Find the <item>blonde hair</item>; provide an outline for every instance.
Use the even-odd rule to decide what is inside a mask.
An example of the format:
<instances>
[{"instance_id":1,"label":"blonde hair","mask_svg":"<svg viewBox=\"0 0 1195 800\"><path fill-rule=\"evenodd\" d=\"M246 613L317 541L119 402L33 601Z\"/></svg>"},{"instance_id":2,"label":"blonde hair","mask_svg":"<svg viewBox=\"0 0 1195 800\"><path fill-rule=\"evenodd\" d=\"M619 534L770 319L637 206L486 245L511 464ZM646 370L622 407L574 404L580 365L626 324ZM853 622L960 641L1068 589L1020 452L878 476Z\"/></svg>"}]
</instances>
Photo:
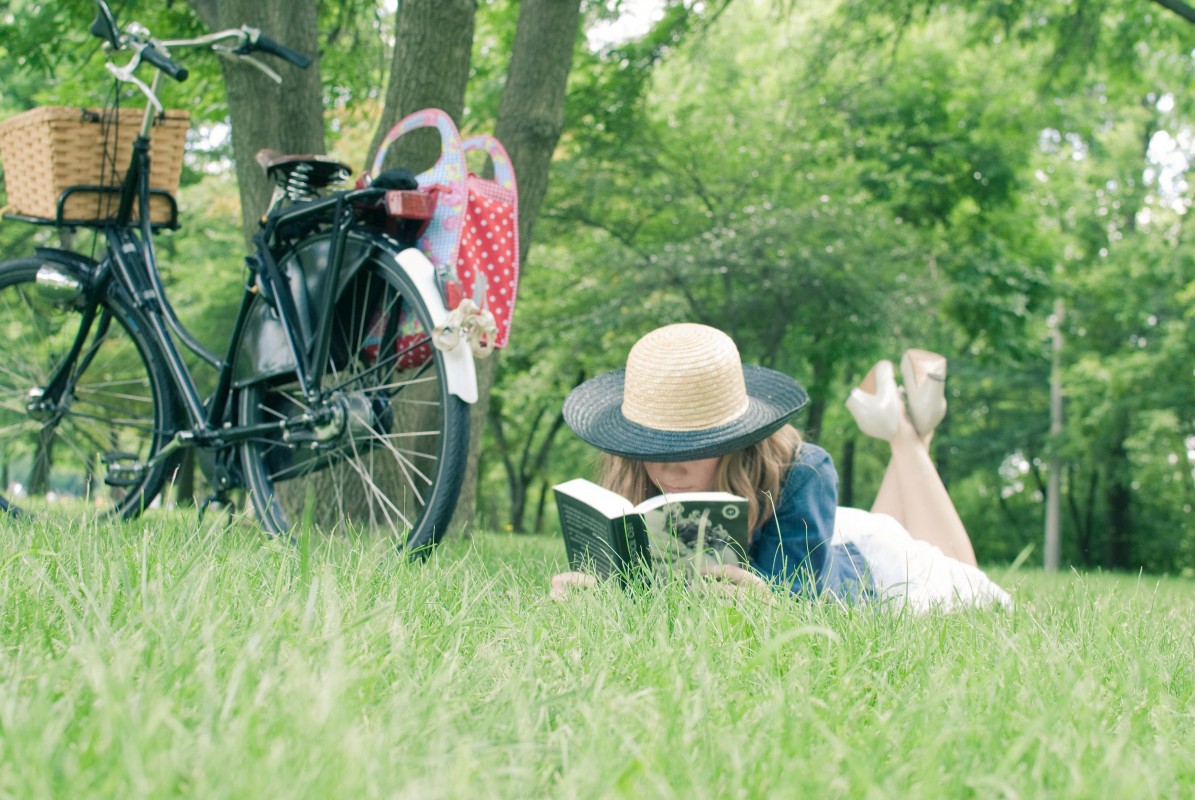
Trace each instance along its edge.
<instances>
[{"instance_id":1,"label":"blonde hair","mask_svg":"<svg viewBox=\"0 0 1195 800\"><path fill-rule=\"evenodd\" d=\"M778 501L782 479L796 459L803 441L800 433L790 425L786 425L762 441L723 456L719 463L715 480L715 489L741 495L748 500L749 530L753 532L771 517L774 505ZM634 503L639 503L661 492L650 480L644 462L611 455L604 453L600 481L604 487L620 494Z\"/></svg>"}]
</instances>

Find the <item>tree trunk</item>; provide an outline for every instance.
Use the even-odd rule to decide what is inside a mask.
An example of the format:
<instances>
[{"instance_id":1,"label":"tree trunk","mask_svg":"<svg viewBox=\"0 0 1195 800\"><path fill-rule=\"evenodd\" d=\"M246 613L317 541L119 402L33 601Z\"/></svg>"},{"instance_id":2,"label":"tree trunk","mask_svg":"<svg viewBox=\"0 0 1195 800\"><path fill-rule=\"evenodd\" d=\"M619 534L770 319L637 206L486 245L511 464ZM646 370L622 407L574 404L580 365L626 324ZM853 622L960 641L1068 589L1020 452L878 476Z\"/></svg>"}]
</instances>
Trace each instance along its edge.
<instances>
[{"instance_id":1,"label":"tree trunk","mask_svg":"<svg viewBox=\"0 0 1195 800\"><path fill-rule=\"evenodd\" d=\"M547 481L543 481L540 486L533 530L534 533L543 533L544 529L546 502L550 489L550 485Z\"/></svg>"},{"instance_id":2,"label":"tree trunk","mask_svg":"<svg viewBox=\"0 0 1195 800\"><path fill-rule=\"evenodd\" d=\"M1094 517L1094 501L1098 487L1100 471L1094 468L1088 469L1088 479L1085 493L1080 493L1077 479L1079 471L1074 465L1067 465L1067 478L1068 490L1066 494L1067 504L1070 509L1081 566L1085 568L1095 567L1095 555L1093 521Z\"/></svg>"},{"instance_id":3,"label":"tree trunk","mask_svg":"<svg viewBox=\"0 0 1195 800\"><path fill-rule=\"evenodd\" d=\"M1105 463L1104 501L1107 515L1107 538L1105 549L1104 567L1113 570L1125 570L1132 566L1133 535L1132 524L1132 492L1131 488L1132 468L1125 443L1130 431L1130 424L1125 413L1117 421L1115 442L1109 450Z\"/></svg>"},{"instance_id":4,"label":"tree trunk","mask_svg":"<svg viewBox=\"0 0 1195 800\"><path fill-rule=\"evenodd\" d=\"M579 26L581 0L523 0L506 85L501 99L495 133L511 157L518 181L520 263L525 265L534 227L547 191L550 163L563 128L566 87ZM478 479L478 456L498 357L478 362L479 399L471 414L472 424L469 461L453 527L469 525L474 517Z\"/></svg>"},{"instance_id":5,"label":"tree trunk","mask_svg":"<svg viewBox=\"0 0 1195 800\"><path fill-rule=\"evenodd\" d=\"M427 108L437 108L445 111L459 126L462 117L470 62L477 4L475 0L401 0L396 18L396 43L382 116L370 147L369 163L384 137L398 120L410 113ZM403 165L418 173L433 165L440 154L440 141L433 130L414 132L391 147L386 160L386 166ZM460 527L460 523L453 523L448 534ZM473 414L473 425L479 426L478 417ZM471 463L467 470L474 471L477 467Z\"/></svg>"},{"instance_id":6,"label":"tree trunk","mask_svg":"<svg viewBox=\"0 0 1195 800\"><path fill-rule=\"evenodd\" d=\"M805 422L803 432L808 441L820 442L820 436L826 408L826 389L831 383L832 367L830 363L821 359L815 359L811 364L811 372L806 387L809 393L810 398L805 410Z\"/></svg>"},{"instance_id":7,"label":"tree trunk","mask_svg":"<svg viewBox=\"0 0 1195 800\"><path fill-rule=\"evenodd\" d=\"M525 533L524 521L526 514L528 498L527 484L523 482L512 482L510 486L511 496L510 500L511 504L511 530L516 533Z\"/></svg>"},{"instance_id":8,"label":"tree trunk","mask_svg":"<svg viewBox=\"0 0 1195 800\"><path fill-rule=\"evenodd\" d=\"M246 24L259 29L267 36L313 59L308 70L301 70L280 59L265 55L255 56L282 75L283 83L277 84L253 66L233 60L222 60L245 237L250 238L268 204L273 188L253 158L259 150L267 147L286 153L323 153L325 149L319 59L316 0L188 0L207 27L216 30Z\"/></svg>"},{"instance_id":9,"label":"tree trunk","mask_svg":"<svg viewBox=\"0 0 1195 800\"><path fill-rule=\"evenodd\" d=\"M1065 311L1064 300L1060 296L1055 298L1053 330L1051 334L1050 429L1051 448L1048 467L1048 483L1045 493L1046 501L1044 525L1044 544L1043 567L1048 573L1060 570L1062 537L1061 516L1061 483L1063 460L1058 451L1063 431L1064 399L1062 381L1062 359L1064 342L1062 328ZM1060 274L1061 268L1056 266L1055 272Z\"/></svg>"},{"instance_id":10,"label":"tree trunk","mask_svg":"<svg viewBox=\"0 0 1195 800\"><path fill-rule=\"evenodd\" d=\"M384 137L398 120L413 112L428 108L438 108L444 111L458 124L462 121L467 81L470 67L477 4L475 0L403 0L396 15L396 46L388 82L382 117L369 149L369 164ZM403 165L419 172L433 165L438 157L440 142L433 130L414 132L396 143L387 155L387 166Z\"/></svg>"},{"instance_id":11,"label":"tree trunk","mask_svg":"<svg viewBox=\"0 0 1195 800\"><path fill-rule=\"evenodd\" d=\"M33 466L30 473L26 490L30 496L44 496L50 489L50 474L53 458L53 447L55 436L55 428L49 427L43 427L39 433L37 446L33 458Z\"/></svg>"},{"instance_id":12,"label":"tree trunk","mask_svg":"<svg viewBox=\"0 0 1195 800\"><path fill-rule=\"evenodd\" d=\"M547 190L550 163L563 128L565 95L580 18L580 0L523 0L511 62L496 124L496 135L512 158L518 178L519 197L521 260L526 258L535 224Z\"/></svg>"}]
</instances>

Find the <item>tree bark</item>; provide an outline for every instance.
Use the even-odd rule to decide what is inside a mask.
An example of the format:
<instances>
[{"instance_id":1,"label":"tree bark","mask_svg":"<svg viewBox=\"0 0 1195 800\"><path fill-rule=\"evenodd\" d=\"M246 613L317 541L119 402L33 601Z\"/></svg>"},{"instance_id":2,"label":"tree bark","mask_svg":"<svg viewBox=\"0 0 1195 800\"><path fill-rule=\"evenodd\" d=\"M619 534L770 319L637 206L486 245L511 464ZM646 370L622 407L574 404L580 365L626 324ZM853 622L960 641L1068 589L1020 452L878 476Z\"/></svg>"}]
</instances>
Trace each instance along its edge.
<instances>
[{"instance_id":1,"label":"tree bark","mask_svg":"<svg viewBox=\"0 0 1195 800\"><path fill-rule=\"evenodd\" d=\"M469 73L477 0L402 0L396 18L396 42L382 116L370 147L369 164L386 134L398 120L410 113L427 108L441 108L459 126L462 120L467 81ZM405 166L418 173L433 165L440 154L440 141L434 130L421 130L404 137L389 149L385 166ZM465 517L455 516L448 535L472 521L473 495L462 492L462 497L468 497L469 514ZM474 429L484 424L475 410L471 415ZM470 462L466 471L475 473L476 465ZM477 452L471 449L469 454L474 458ZM481 391L488 392L488 384Z\"/></svg>"},{"instance_id":2,"label":"tree bark","mask_svg":"<svg viewBox=\"0 0 1195 800\"><path fill-rule=\"evenodd\" d=\"M217 30L246 24L259 29L267 36L313 59L307 70L301 70L280 59L265 55L256 56L282 76L283 82L279 85L251 65L232 60L222 60L238 185L241 198L243 229L248 240L268 205L273 188L253 158L259 150L267 147L289 153L323 153L325 149L319 64L317 12L315 0L187 0L209 29Z\"/></svg>"},{"instance_id":3,"label":"tree bark","mask_svg":"<svg viewBox=\"0 0 1195 800\"><path fill-rule=\"evenodd\" d=\"M1131 567L1133 546L1132 501L1132 466L1125 443L1131 431L1131 427L1127 412L1123 412L1117 415L1114 428L1114 441L1105 456L1104 502L1107 516L1107 534L1104 563L1105 568L1113 570L1124 570Z\"/></svg>"},{"instance_id":4,"label":"tree bark","mask_svg":"<svg viewBox=\"0 0 1195 800\"><path fill-rule=\"evenodd\" d=\"M438 108L446 112L458 125L462 120L467 82L470 66L477 4L475 0L403 0L396 15L396 46L391 66L382 117L369 149L370 164L384 137L398 120L413 112L428 108ZM395 144L387 155L387 166L403 165L419 172L433 165L438 157L440 142L431 130L412 133Z\"/></svg>"},{"instance_id":5,"label":"tree bark","mask_svg":"<svg viewBox=\"0 0 1195 800\"><path fill-rule=\"evenodd\" d=\"M547 191L550 163L563 129L566 89L580 22L580 0L523 0L506 84L500 103L495 134L511 157L518 181L520 263L525 266L535 224ZM469 461L453 528L471 525L475 510L478 479L478 460L491 390L499 360L496 356L478 363L479 399L471 414L472 424Z\"/></svg>"}]
</instances>

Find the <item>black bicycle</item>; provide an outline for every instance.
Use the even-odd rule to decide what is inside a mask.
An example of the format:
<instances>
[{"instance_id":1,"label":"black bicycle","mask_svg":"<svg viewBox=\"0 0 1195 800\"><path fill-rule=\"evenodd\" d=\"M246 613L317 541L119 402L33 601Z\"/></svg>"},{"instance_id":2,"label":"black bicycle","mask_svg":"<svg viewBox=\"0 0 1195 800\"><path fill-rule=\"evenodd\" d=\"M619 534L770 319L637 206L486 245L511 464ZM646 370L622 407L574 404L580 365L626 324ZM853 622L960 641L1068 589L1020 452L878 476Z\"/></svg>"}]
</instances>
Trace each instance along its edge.
<instances>
[{"instance_id":1,"label":"black bicycle","mask_svg":"<svg viewBox=\"0 0 1195 800\"><path fill-rule=\"evenodd\" d=\"M154 220L164 198L150 188L150 148L164 75L182 81L187 71L170 56L172 48L207 47L277 75L253 55L262 52L305 68L309 60L248 26L187 40L157 40L135 22L121 31L104 0L96 0L99 12L90 29L116 52L132 52L128 65L107 64L109 73L139 88L148 100L128 171L120 187L80 186L63 193L55 219L5 216L67 229L90 228L106 246L98 260L64 248L37 248L35 256L0 262L0 506L13 514L138 515L158 494L190 448L219 498L236 489L246 489L261 523L269 532L288 532L308 514L326 530L344 526L385 532L412 549L437 542L456 505L470 437L468 407L477 393L472 351L453 334L432 265L410 242L421 219L395 218L387 208L419 207L418 196L397 198L386 189L333 190L352 170L331 158L260 153L257 159L276 184L274 199L253 239L243 294L224 357L211 353L189 334L170 305L159 272L153 237L159 226L177 224L172 196L169 221ZM74 192L111 193L114 212L99 219L69 220L62 211ZM180 349L186 347L216 370L215 390L203 398ZM150 85L135 76L146 63L155 69Z\"/></svg>"}]
</instances>

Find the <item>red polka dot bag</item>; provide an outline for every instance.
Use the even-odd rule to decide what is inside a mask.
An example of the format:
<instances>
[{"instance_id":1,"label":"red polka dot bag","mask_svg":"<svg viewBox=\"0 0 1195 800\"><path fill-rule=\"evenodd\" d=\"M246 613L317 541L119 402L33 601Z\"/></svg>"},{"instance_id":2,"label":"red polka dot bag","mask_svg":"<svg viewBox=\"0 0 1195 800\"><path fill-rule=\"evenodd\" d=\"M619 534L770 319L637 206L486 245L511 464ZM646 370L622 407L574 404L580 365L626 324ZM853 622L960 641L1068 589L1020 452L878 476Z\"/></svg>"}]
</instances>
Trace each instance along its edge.
<instances>
[{"instance_id":1,"label":"red polka dot bag","mask_svg":"<svg viewBox=\"0 0 1195 800\"><path fill-rule=\"evenodd\" d=\"M517 290L519 271L519 256L517 192L513 167L503 146L491 135L478 135L465 140L462 145L465 152L478 151L486 153L493 166L494 180L487 180L469 172L466 178L467 200L456 259L457 272L463 297L470 297L482 308L493 313L497 330L492 346L500 349L507 344ZM460 301L450 295L448 306L453 309Z\"/></svg>"},{"instance_id":2,"label":"red polka dot bag","mask_svg":"<svg viewBox=\"0 0 1195 800\"><path fill-rule=\"evenodd\" d=\"M507 344L518 286L519 264L517 189L512 162L503 147L493 136L481 135L462 141L452 119L440 109L427 109L405 117L389 132L379 148L369 174L376 177L381 171L388 147L401 136L418 128L435 127L441 136L441 155L435 165L415 177L420 189L435 195L435 212L416 244L432 262L447 309L460 310L465 299L476 305L475 319L457 324L474 332L469 338L476 355L483 356ZM418 328L418 321L400 319L399 366L405 369L421 366L431 354L426 345L411 349L412 343L425 339L427 334ZM485 179L467 170L465 152L484 152L493 168L494 179ZM386 320L377 320L370 328L384 329Z\"/></svg>"}]
</instances>

